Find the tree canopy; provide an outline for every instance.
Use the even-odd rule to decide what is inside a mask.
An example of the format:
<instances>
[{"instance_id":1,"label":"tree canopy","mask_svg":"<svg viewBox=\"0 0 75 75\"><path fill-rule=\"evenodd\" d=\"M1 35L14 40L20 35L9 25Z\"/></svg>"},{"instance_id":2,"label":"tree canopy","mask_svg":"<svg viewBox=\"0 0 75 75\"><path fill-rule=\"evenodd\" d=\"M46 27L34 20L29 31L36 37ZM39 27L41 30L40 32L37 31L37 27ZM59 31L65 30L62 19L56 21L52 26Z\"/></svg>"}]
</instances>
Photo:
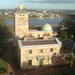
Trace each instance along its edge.
<instances>
[{"instance_id":1,"label":"tree canopy","mask_svg":"<svg viewBox=\"0 0 75 75\"><path fill-rule=\"evenodd\" d=\"M73 67L73 65L75 62L75 54L73 53L70 54L66 56L65 55L65 60L71 63L70 66Z\"/></svg>"},{"instance_id":2,"label":"tree canopy","mask_svg":"<svg viewBox=\"0 0 75 75\"><path fill-rule=\"evenodd\" d=\"M70 15L65 15L65 16L63 20L60 24L60 29L58 33L60 37L66 39L64 38L69 39L75 40L75 15L69 14ZM62 28L64 29L61 29Z\"/></svg>"},{"instance_id":3,"label":"tree canopy","mask_svg":"<svg viewBox=\"0 0 75 75\"><path fill-rule=\"evenodd\" d=\"M13 36L12 33L11 33L9 28L5 25L0 25L0 41L2 41L9 38Z\"/></svg>"}]
</instances>

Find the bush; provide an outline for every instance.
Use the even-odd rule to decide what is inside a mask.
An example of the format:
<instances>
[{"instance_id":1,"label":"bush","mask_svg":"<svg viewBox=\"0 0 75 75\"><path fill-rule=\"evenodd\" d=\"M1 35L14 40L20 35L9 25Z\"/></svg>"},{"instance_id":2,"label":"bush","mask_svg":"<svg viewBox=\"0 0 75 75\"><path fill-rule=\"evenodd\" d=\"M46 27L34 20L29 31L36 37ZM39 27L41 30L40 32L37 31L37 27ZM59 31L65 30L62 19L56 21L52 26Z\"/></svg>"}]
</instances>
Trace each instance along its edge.
<instances>
[{"instance_id":1,"label":"bush","mask_svg":"<svg viewBox=\"0 0 75 75\"><path fill-rule=\"evenodd\" d=\"M0 73L5 73L7 70L4 68L0 68Z\"/></svg>"},{"instance_id":2,"label":"bush","mask_svg":"<svg viewBox=\"0 0 75 75\"><path fill-rule=\"evenodd\" d=\"M75 75L75 71L71 70L69 71L57 74L55 75Z\"/></svg>"},{"instance_id":3,"label":"bush","mask_svg":"<svg viewBox=\"0 0 75 75\"><path fill-rule=\"evenodd\" d=\"M0 59L0 73L5 73L7 70L7 64L4 60Z\"/></svg>"}]
</instances>

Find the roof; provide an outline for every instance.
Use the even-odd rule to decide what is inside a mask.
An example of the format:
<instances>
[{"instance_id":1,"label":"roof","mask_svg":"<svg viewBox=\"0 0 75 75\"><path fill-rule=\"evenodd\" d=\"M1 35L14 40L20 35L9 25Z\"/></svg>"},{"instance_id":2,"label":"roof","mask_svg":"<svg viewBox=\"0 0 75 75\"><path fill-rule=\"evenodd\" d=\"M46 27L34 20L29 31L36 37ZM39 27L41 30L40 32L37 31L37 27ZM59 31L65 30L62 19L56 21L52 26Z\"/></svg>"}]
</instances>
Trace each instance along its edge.
<instances>
[{"instance_id":1,"label":"roof","mask_svg":"<svg viewBox=\"0 0 75 75\"><path fill-rule=\"evenodd\" d=\"M39 40L33 41L35 40L31 41L22 41L22 46L27 46L36 45L40 45L53 44L57 44L56 40L50 39L52 40Z\"/></svg>"},{"instance_id":2,"label":"roof","mask_svg":"<svg viewBox=\"0 0 75 75\"><path fill-rule=\"evenodd\" d=\"M26 47L24 48L28 47L26 48L31 47L37 47L35 46L39 47L44 46L46 47L52 45L57 45L61 46L63 44L57 39L59 38L52 38L54 39L42 40L18 40L19 48L23 48Z\"/></svg>"}]
</instances>

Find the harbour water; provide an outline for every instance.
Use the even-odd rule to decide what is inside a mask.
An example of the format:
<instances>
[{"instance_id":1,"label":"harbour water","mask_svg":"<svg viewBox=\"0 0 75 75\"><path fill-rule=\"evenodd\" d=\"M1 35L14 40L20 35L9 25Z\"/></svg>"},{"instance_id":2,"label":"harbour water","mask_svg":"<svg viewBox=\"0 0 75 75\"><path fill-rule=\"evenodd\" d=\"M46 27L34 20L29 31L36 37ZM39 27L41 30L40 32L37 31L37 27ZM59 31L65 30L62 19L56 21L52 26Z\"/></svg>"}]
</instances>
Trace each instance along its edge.
<instances>
[{"instance_id":1,"label":"harbour water","mask_svg":"<svg viewBox=\"0 0 75 75\"><path fill-rule=\"evenodd\" d=\"M64 19L62 18L56 18L52 19L29 19L29 25L44 25L46 23L53 25L59 25L59 23Z\"/></svg>"},{"instance_id":2,"label":"harbour water","mask_svg":"<svg viewBox=\"0 0 75 75\"><path fill-rule=\"evenodd\" d=\"M29 25L44 25L46 23L53 25L59 25L59 23L64 19L62 18L57 18L51 19L47 18L49 19L29 19ZM7 23L9 25L14 25L14 20L8 20Z\"/></svg>"}]
</instances>

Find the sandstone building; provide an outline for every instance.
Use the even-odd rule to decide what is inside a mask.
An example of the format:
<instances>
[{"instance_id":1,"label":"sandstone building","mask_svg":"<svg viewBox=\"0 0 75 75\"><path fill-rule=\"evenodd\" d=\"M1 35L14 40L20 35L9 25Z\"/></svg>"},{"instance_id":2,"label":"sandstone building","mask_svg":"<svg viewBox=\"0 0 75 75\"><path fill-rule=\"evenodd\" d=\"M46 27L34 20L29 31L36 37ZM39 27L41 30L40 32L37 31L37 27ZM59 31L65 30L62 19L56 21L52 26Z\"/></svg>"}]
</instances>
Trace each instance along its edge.
<instances>
[{"instance_id":1,"label":"sandstone building","mask_svg":"<svg viewBox=\"0 0 75 75\"><path fill-rule=\"evenodd\" d=\"M20 54L18 55L20 55L20 59L21 67L24 68L31 68L29 67L34 66L45 65L52 64L52 57L53 55L57 55L60 54L61 43L58 39L58 38L53 37L55 36L55 34L52 29L51 25L47 24L46 24L42 26L40 31L38 30L29 30L29 26L28 21L29 17L28 19L28 14L25 10L24 12L24 9L22 5L19 6L19 12L18 10L15 14L15 35L18 39Z\"/></svg>"}]
</instances>

